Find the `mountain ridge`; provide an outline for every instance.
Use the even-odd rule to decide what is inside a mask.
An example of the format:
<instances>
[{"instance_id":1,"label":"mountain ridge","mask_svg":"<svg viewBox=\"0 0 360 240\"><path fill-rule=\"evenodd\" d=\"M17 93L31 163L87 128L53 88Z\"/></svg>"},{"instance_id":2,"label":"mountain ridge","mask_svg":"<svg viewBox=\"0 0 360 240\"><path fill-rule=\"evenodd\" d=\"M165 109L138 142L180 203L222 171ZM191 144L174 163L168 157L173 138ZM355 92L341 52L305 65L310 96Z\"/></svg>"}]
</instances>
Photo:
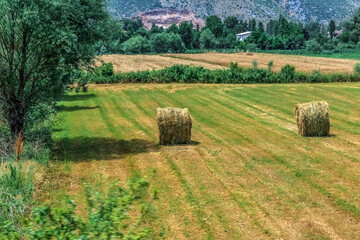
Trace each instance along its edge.
<instances>
[{"instance_id":1,"label":"mountain ridge","mask_svg":"<svg viewBox=\"0 0 360 240\"><path fill-rule=\"evenodd\" d=\"M217 15L223 19L228 16L235 16L247 20L255 18L255 19L267 22L271 19L276 19L281 13L290 19L306 23L313 21L326 22L332 19L339 21L343 20L351 15L355 8L360 7L360 0L332 0L331 2L326 0L258 0L254 1L250 0L165 0L109 0L109 6L110 12L117 17L133 17L150 10L159 9L168 9L187 10L195 13L198 17L205 18L211 15Z\"/></svg>"}]
</instances>

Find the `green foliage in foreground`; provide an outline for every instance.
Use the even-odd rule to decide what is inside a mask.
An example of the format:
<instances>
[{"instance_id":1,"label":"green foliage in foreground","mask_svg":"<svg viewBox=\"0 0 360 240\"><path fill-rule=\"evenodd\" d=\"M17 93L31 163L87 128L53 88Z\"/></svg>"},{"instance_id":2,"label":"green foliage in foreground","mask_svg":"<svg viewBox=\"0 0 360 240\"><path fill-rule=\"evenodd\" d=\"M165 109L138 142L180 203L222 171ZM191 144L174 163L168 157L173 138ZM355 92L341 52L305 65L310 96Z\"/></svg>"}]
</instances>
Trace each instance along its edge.
<instances>
[{"instance_id":1,"label":"green foliage in foreground","mask_svg":"<svg viewBox=\"0 0 360 240\"><path fill-rule=\"evenodd\" d=\"M7 171L1 175L0 180L0 239L12 239L20 237L19 233L21 230L23 224L22 222L24 219L30 212L33 199L33 194L34 188L32 178L32 171L27 171L23 170L22 166L17 167L14 165L7 165Z\"/></svg>"},{"instance_id":2,"label":"green foliage in foreground","mask_svg":"<svg viewBox=\"0 0 360 240\"><path fill-rule=\"evenodd\" d=\"M141 204L138 214L133 208L134 202L142 198L149 186L148 182L143 179L131 179L128 185L128 189L120 187L116 184L112 185L107 194L100 192L96 192L87 185L85 186L88 213L88 217L84 220L75 216L76 204L72 201L68 201L68 207L64 208L52 208L49 206L35 209L29 233L30 239L126 239L144 239L150 235L151 230L143 226L144 220L150 209L149 204ZM128 212L132 212L131 217Z\"/></svg>"},{"instance_id":3,"label":"green foliage in foreground","mask_svg":"<svg viewBox=\"0 0 360 240\"><path fill-rule=\"evenodd\" d=\"M33 204L33 196L34 188L33 184L32 171L26 171L20 166L7 165L9 170L0 177L0 239L143 239L147 237L151 234L151 229L145 227L144 222L151 209L150 205L142 201L139 209L134 208L135 202L141 200L147 192L149 184L146 180L139 178L132 178L129 182L127 188L122 188L115 183L110 188L107 193L102 192L92 188L87 184L85 184L85 189L88 213L86 218L82 219L75 215L76 204L67 198L67 207L55 208L48 206L36 208L30 216L31 208Z\"/></svg>"},{"instance_id":4,"label":"green foliage in foreground","mask_svg":"<svg viewBox=\"0 0 360 240\"><path fill-rule=\"evenodd\" d=\"M358 75L342 74L323 74L319 71L315 71L311 74L299 72L296 73L295 66L285 65L279 73L271 71L271 66L267 69L256 68L256 63L253 68L248 68L246 69L238 66L237 63L232 63L229 69L223 69L211 70L201 67L185 65L176 65L160 70L153 70L125 73L114 74L113 76L105 76L90 74L88 76L89 81L96 84L113 83L215 83L242 84L265 83L316 83L339 82L355 82L360 80Z\"/></svg>"}]
</instances>

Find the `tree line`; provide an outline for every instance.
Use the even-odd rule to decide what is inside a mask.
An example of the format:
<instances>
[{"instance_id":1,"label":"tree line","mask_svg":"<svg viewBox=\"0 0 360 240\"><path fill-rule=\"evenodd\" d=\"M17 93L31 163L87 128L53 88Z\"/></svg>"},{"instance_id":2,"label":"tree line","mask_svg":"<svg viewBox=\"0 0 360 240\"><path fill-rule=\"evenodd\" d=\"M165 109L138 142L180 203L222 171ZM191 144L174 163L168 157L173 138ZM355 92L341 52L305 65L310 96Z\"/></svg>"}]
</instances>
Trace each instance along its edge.
<instances>
[{"instance_id":1,"label":"tree line","mask_svg":"<svg viewBox=\"0 0 360 240\"><path fill-rule=\"evenodd\" d=\"M222 21L218 16L214 15L207 18L205 27L194 26L191 22L183 22L178 25L174 24L166 29L159 27L153 24L150 30L145 29L141 19L113 19L109 20L105 27L108 33L105 39L98 42L95 48L97 54L121 53L126 54L155 53L182 53L188 51L202 49L234 49L254 51L259 50L306 50L310 52L320 53L328 51L333 52L340 51L346 49L360 49L360 7L350 19L338 24L332 19L327 25L315 22L304 24L288 21L284 16L280 15L278 19L264 23L254 19L247 21L234 16L229 16ZM242 42L236 40L236 34L247 31L252 31L252 36Z\"/></svg>"}]
</instances>

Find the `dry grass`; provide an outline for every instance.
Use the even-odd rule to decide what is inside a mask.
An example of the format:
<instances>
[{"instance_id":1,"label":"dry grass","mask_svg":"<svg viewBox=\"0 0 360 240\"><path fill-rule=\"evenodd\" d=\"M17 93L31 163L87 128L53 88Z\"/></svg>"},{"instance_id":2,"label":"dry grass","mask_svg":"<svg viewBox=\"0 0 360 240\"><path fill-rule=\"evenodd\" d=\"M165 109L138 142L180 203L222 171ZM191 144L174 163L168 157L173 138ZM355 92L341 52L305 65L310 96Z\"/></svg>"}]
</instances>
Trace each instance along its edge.
<instances>
[{"instance_id":1,"label":"dry grass","mask_svg":"<svg viewBox=\"0 0 360 240\"><path fill-rule=\"evenodd\" d=\"M357 61L353 60L339 59L333 59L317 57L313 57L289 55L270 54L260 53L256 53L252 55L249 55L245 53L228 54L214 53L207 53L205 54L171 54L165 55L179 58L185 60L199 61L201 62L215 64L223 66L228 66L232 62L238 62L239 66L246 67L251 67L254 60L256 60L261 68L266 68L269 61L274 61L274 65L273 70L278 71L286 64L290 64L296 66L298 71L307 72L312 72L316 70L326 73L353 73L353 67Z\"/></svg>"},{"instance_id":2,"label":"dry grass","mask_svg":"<svg viewBox=\"0 0 360 240\"><path fill-rule=\"evenodd\" d=\"M207 63L203 63L195 61L178 59L176 58L157 55L105 55L100 58L106 62L112 62L114 66L114 72L124 72L139 71L156 69L156 70L172 66L176 64L191 65L198 66L202 66L206 68L211 69L224 68L220 66Z\"/></svg>"},{"instance_id":3,"label":"dry grass","mask_svg":"<svg viewBox=\"0 0 360 240\"><path fill-rule=\"evenodd\" d=\"M329 107L328 103L324 101L319 102L313 102L301 104L297 104L295 109L295 113L297 122L298 129L298 133L303 136L313 137L316 136L329 136L330 130Z\"/></svg>"},{"instance_id":4,"label":"dry grass","mask_svg":"<svg viewBox=\"0 0 360 240\"><path fill-rule=\"evenodd\" d=\"M186 64L204 67L210 69L224 68L229 66L231 62L238 62L239 66L246 67L251 67L254 60L256 60L261 68L267 68L268 61L274 61L274 65L273 70L278 71L286 64L295 65L298 71L308 72L312 72L315 70L319 70L325 73L353 73L353 67L357 61L353 60L323 58L319 57L313 57L289 55L268 54L260 53L249 54L245 53L228 54L216 53L206 53L204 54L177 54L155 55L105 55L100 58L106 62L112 62L116 72L125 72L145 70L158 69L164 68L176 64Z\"/></svg>"}]
</instances>

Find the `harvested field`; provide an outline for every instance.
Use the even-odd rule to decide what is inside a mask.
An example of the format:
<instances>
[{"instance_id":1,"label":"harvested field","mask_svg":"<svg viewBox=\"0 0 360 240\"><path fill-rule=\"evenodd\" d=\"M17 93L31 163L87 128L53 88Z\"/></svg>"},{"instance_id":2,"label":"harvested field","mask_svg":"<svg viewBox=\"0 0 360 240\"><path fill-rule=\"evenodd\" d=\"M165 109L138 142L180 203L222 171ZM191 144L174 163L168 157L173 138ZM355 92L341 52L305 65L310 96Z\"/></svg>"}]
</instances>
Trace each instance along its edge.
<instances>
[{"instance_id":1,"label":"harvested field","mask_svg":"<svg viewBox=\"0 0 360 240\"><path fill-rule=\"evenodd\" d=\"M150 181L150 194L157 190L159 199L152 201L156 215L148 222L154 230L154 239L333 239L360 239L360 83L335 84L217 85L149 84L91 86L90 93L66 96L60 104L61 108L60 116L62 120L56 127L53 134L58 169L65 169L67 174L59 176L49 192L48 201L54 203L66 193L78 198L81 207L83 182L96 183L104 188L118 178L123 184L133 175L141 175ZM189 109L193 120L192 145L180 146L158 146L158 134L156 109L169 106ZM322 100L327 101L331 107L331 138L305 138L297 134L294 106L298 103L304 103ZM55 184L64 182L68 183L59 188Z\"/></svg>"},{"instance_id":2,"label":"harvested field","mask_svg":"<svg viewBox=\"0 0 360 240\"><path fill-rule=\"evenodd\" d=\"M113 62L115 72L124 72L139 71L156 69L156 70L172 66L178 64L200 66L213 70L219 68L225 68L216 64L204 63L196 61L188 60L184 60L171 57L162 56L158 55L105 55L100 58L106 62Z\"/></svg>"},{"instance_id":3,"label":"harvested field","mask_svg":"<svg viewBox=\"0 0 360 240\"><path fill-rule=\"evenodd\" d=\"M191 64L197 66L202 66L209 69L223 68L229 66L231 62L238 62L239 66L246 67L251 67L254 60L256 60L261 68L267 68L268 61L274 61L273 71L279 71L284 65L289 64L294 65L298 71L308 72L310 73L316 70L319 70L324 73L353 73L353 67L357 61L353 60L339 59L333 59L317 57L313 57L289 55L272 54L256 53L252 54L240 53L229 54L217 53L206 53L204 54L177 54L155 55L133 55L129 56L121 55L108 55L100 57L106 62L112 62L116 72L125 72L145 70L158 69L164 68L176 64Z\"/></svg>"}]
</instances>

